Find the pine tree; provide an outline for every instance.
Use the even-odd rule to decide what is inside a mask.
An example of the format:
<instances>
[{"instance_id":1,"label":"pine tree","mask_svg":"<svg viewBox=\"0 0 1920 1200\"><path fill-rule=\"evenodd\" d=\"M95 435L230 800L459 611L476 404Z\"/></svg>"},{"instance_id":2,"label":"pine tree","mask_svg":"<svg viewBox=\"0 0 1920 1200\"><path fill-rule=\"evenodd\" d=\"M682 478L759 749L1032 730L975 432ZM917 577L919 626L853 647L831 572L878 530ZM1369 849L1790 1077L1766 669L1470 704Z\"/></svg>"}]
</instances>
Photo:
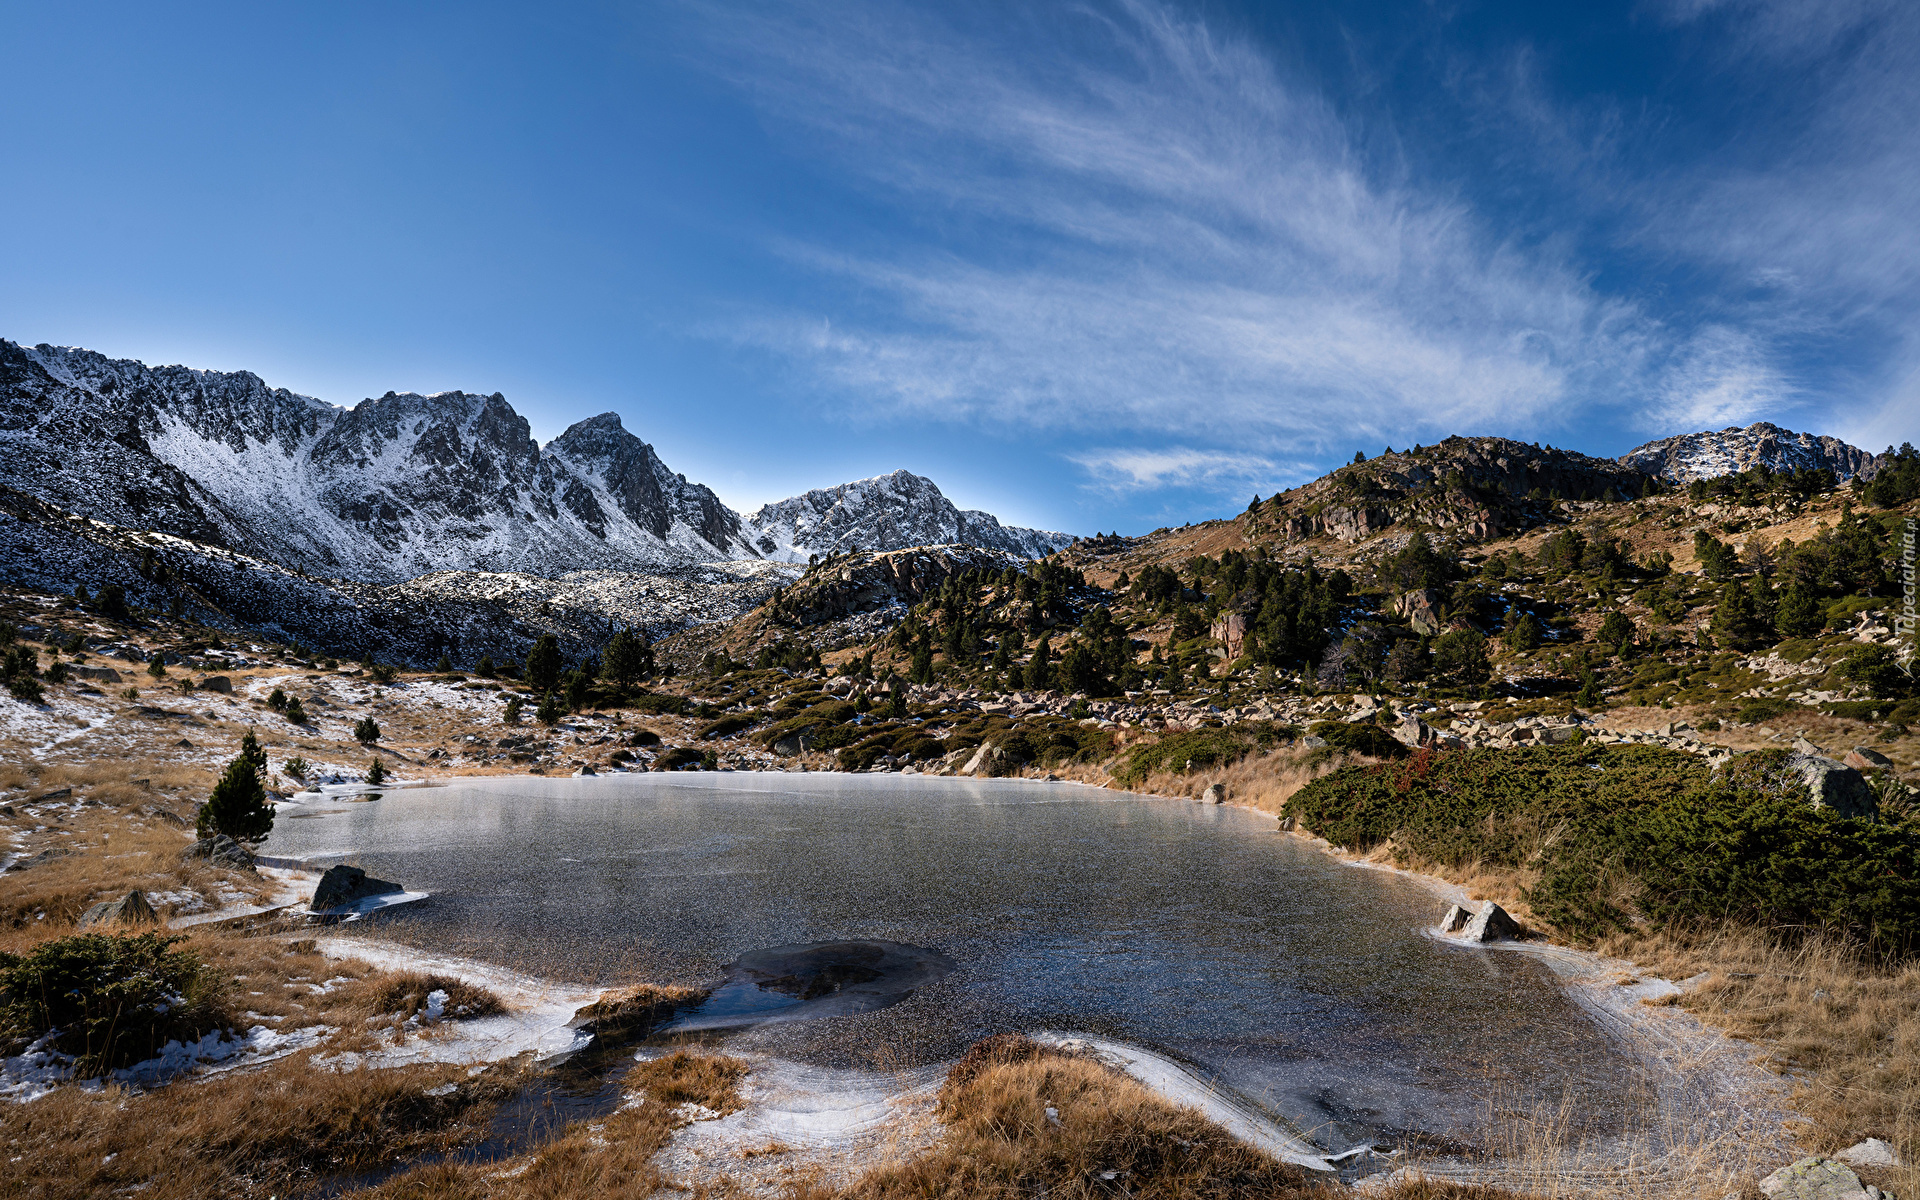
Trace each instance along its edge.
<instances>
[{"instance_id":1,"label":"pine tree","mask_svg":"<svg viewBox=\"0 0 1920 1200\"><path fill-rule=\"evenodd\" d=\"M196 829L202 838L223 834L238 841L257 842L265 839L273 825L274 813L256 763L244 752L232 761L200 810Z\"/></svg>"},{"instance_id":2,"label":"pine tree","mask_svg":"<svg viewBox=\"0 0 1920 1200\"><path fill-rule=\"evenodd\" d=\"M254 764L255 768L264 778L268 767L268 760L264 748L260 746L255 731L250 727L243 736L240 746L239 757Z\"/></svg>"},{"instance_id":3,"label":"pine tree","mask_svg":"<svg viewBox=\"0 0 1920 1200\"><path fill-rule=\"evenodd\" d=\"M304 725L308 723L308 719L300 700L297 696L288 699L284 713L285 718L290 722L296 725Z\"/></svg>"},{"instance_id":4,"label":"pine tree","mask_svg":"<svg viewBox=\"0 0 1920 1200\"><path fill-rule=\"evenodd\" d=\"M1778 604L1775 621L1777 630L1782 636L1792 638L1806 638L1817 634L1824 625L1824 615L1809 589L1797 582L1786 587Z\"/></svg>"},{"instance_id":5,"label":"pine tree","mask_svg":"<svg viewBox=\"0 0 1920 1200\"><path fill-rule=\"evenodd\" d=\"M1745 651L1753 645L1758 635L1759 625L1750 596L1737 579L1730 580L1723 586L1710 626L1716 639L1732 649Z\"/></svg>"},{"instance_id":6,"label":"pine tree","mask_svg":"<svg viewBox=\"0 0 1920 1200\"><path fill-rule=\"evenodd\" d=\"M368 784L377 786L383 782L386 777L387 773L381 760L376 757L372 761L370 766L365 775L365 780Z\"/></svg>"},{"instance_id":7,"label":"pine tree","mask_svg":"<svg viewBox=\"0 0 1920 1200\"><path fill-rule=\"evenodd\" d=\"M541 636L529 652L526 662L526 680L530 688L537 692L549 692L558 686L562 669L562 660L556 637L550 634Z\"/></svg>"},{"instance_id":8,"label":"pine tree","mask_svg":"<svg viewBox=\"0 0 1920 1200\"><path fill-rule=\"evenodd\" d=\"M496 667L491 655L483 655L476 665L475 673L483 678L493 678L496 673Z\"/></svg>"},{"instance_id":9,"label":"pine tree","mask_svg":"<svg viewBox=\"0 0 1920 1200\"><path fill-rule=\"evenodd\" d=\"M625 629L615 633L602 652L602 675L617 686L625 688L649 672L647 661L652 649L642 638Z\"/></svg>"},{"instance_id":10,"label":"pine tree","mask_svg":"<svg viewBox=\"0 0 1920 1200\"><path fill-rule=\"evenodd\" d=\"M443 653L437 661L435 669L438 674L449 674L453 672L454 668L449 655Z\"/></svg>"},{"instance_id":11,"label":"pine tree","mask_svg":"<svg viewBox=\"0 0 1920 1200\"><path fill-rule=\"evenodd\" d=\"M1535 649L1543 639L1541 627L1532 615L1510 607L1506 619L1507 628L1504 639L1509 649L1517 653L1524 653Z\"/></svg>"},{"instance_id":12,"label":"pine tree","mask_svg":"<svg viewBox=\"0 0 1920 1200\"><path fill-rule=\"evenodd\" d=\"M1053 674L1050 663L1050 648L1049 639L1043 636L1033 652L1025 671L1025 681L1027 689L1036 691L1049 690L1053 683Z\"/></svg>"},{"instance_id":13,"label":"pine tree","mask_svg":"<svg viewBox=\"0 0 1920 1200\"><path fill-rule=\"evenodd\" d=\"M379 727L374 719L370 715L363 718L354 725L352 733L355 739L364 746L369 746L377 742L380 737Z\"/></svg>"},{"instance_id":14,"label":"pine tree","mask_svg":"<svg viewBox=\"0 0 1920 1200\"><path fill-rule=\"evenodd\" d=\"M535 714L536 720L542 724L550 727L557 724L565 712L556 692L550 691L544 694Z\"/></svg>"},{"instance_id":15,"label":"pine tree","mask_svg":"<svg viewBox=\"0 0 1920 1200\"><path fill-rule=\"evenodd\" d=\"M579 712L589 707L591 696L591 679L584 670L576 670L568 674L566 682L566 705L570 711Z\"/></svg>"},{"instance_id":16,"label":"pine tree","mask_svg":"<svg viewBox=\"0 0 1920 1200\"><path fill-rule=\"evenodd\" d=\"M1591 669L1586 669L1582 677L1582 685L1575 698L1575 704L1584 709L1593 710L1602 707L1604 703L1597 677Z\"/></svg>"},{"instance_id":17,"label":"pine tree","mask_svg":"<svg viewBox=\"0 0 1920 1200\"><path fill-rule=\"evenodd\" d=\"M156 679L165 677L167 673L164 661L164 655L157 650L150 657L147 673Z\"/></svg>"},{"instance_id":18,"label":"pine tree","mask_svg":"<svg viewBox=\"0 0 1920 1200\"><path fill-rule=\"evenodd\" d=\"M934 673L931 647L923 641L917 646L912 660L909 677L913 683L926 685L933 683Z\"/></svg>"},{"instance_id":19,"label":"pine tree","mask_svg":"<svg viewBox=\"0 0 1920 1200\"><path fill-rule=\"evenodd\" d=\"M1597 639L1604 647L1613 648L1634 637L1636 632L1634 621L1624 613L1616 610L1607 614L1597 632Z\"/></svg>"}]
</instances>

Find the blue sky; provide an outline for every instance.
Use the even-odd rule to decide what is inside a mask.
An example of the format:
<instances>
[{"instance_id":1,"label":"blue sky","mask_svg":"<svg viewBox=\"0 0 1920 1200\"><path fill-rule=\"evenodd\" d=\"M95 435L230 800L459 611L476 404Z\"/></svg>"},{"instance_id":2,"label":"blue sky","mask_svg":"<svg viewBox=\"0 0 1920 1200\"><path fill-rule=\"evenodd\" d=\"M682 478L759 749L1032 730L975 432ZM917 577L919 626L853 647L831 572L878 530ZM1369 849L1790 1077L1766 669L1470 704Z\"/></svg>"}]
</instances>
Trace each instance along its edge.
<instances>
[{"instance_id":1,"label":"blue sky","mask_svg":"<svg viewBox=\"0 0 1920 1200\"><path fill-rule=\"evenodd\" d=\"M1637 3L923 4L839 0L828 4L256 5L0 4L8 46L0 98L8 138L0 163L0 335L164 363L256 371L272 383L347 405L391 389L503 391L543 438L610 408L675 467L741 508L901 466L932 477L958 502L1049 529L1134 531L1222 514L1380 447L1486 432L1613 455L1656 436L1765 419L1882 449L1920 432L1920 5L1836 0L1647 0Z\"/></svg>"}]
</instances>

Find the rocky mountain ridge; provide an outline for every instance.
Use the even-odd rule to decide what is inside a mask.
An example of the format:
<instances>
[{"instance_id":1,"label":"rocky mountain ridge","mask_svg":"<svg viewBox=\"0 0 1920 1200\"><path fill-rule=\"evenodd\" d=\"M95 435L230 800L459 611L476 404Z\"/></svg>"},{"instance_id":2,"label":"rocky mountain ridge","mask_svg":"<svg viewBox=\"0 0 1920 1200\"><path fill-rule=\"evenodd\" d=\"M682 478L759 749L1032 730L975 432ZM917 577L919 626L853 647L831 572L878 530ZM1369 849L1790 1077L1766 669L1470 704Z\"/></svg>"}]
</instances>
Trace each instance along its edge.
<instances>
[{"instance_id":1,"label":"rocky mountain ridge","mask_svg":"<svg viewBox=\"0 0 1920 1200\"><path fill-rule=\"evenodd\" d=\"M1003 526L991 513L958 509L931 480L900 469L891 473L807 493L768 505L745 516L743 523L758 553L771 559L804 563L811 555L959 544L1009 552L1028 559L1041 558L1073 542L1071 534Z\"/></svg>"},{"instance_id":2,"label":"rocky mountain ridge","mask_svg":"<svg viewBox=\"0 0 1920 1200\"><path fill-rule=\"evenodd\" d=\"M569 570L673 567L752 554L733 513L710 491L672 472L610 412L576 424L542 450L527 423L500 395L390 393L346 410L266 384L252 374L151 367L84 350L0 343L0 481L90 518L235 548L309 573L391 583L441 569L511 570L553 576Z\"/></svg>"},{"instance_id":3,"label":"rocky mountain ridge","mask_svg":"<svg viewBox=\"0 0 1920 1200\"><path fill-rule=\"evenodd\" d=\"M1644 473L1612 460L1502 438L1453 436L1439 443L1359 461L1254 507L1246 517L1256 525L1276 529L1288 543L1323 536L1354 543L1398 523L1429 526L1478 542L1524 530L1544 521L1552 500L1619 500L1639 496L1647 485Z\"/></svg>"},{"instance_id":4,"label":"rocky mountain ridge","mask_svg":"<svg viewBox=\"0 0 1920 1200\"><path fill-rule=\"evenodd\" d=\"M957 509L930 480L901 471L768 504L746 523L711 490L672 471L611 412L580 421L542 448L503 395L388 393L346 409L267 384L257 376L117 360L80 348L20 345L0 338L0 482L89 518L237 550L311 574L387 584L442 570L521 572L550 578L578 570L651 571L737 558L803 562L812 554L962 542L1036 558L1071 542L1069 535L1006 527L988 513Z\"/></svg>"},{"instance_id":5,"label":"rocky mountain ridge","mask_svg":"<svg viewBox=\"0 0 1920 1200\"><path fill-rule=\"evenodd\" d=\"M1684 484L1764 467L1776 473L1813 469L1831 469L1839 480L1874 477L1879 457L1834 437L1793 432L1764 421L1742 428L1733 426L1721 431L1705 431L1650 441L1619 457L1620 463L1671 483Z\"/></svg>"}]
</instances>

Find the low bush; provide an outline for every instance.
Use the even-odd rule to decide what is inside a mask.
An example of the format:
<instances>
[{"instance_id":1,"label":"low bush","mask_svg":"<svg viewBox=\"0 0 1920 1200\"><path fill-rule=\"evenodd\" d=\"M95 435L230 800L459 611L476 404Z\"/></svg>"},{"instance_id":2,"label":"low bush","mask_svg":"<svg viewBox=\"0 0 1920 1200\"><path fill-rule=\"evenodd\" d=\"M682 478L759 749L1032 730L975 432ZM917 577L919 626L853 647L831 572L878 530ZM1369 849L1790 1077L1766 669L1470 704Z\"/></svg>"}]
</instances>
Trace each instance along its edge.
<instances>
[{"instance_id":1,"label":"low bush","mask_svg":"<svg viewBox=\"0 0 1920 1200\"><path fill-rule=\"evenodd\" d=\"M1402 758L1410 754L1410 748L1377 724L1365 722L1324 721L1313 724L1308 733L1326 741L1329 748L1335 751L1377 758Z\"/></svg>"},{"instance_id":2,"label":"low bush","mask_svg":"<svg viewBox=\"0 0 1920 1200\"><path fill-rule=\"evenodd\" d=\"M712 740L737 734L749 728L759 720L762 713L746 713L726 714L702 726L695 735L702 740Z\"/></svg>"},{"instance_id":3,"label":"low bush","mask_svg":"<svg viewBox=\"0 0 1920 1200\"><path fill-rule=\"evenodd\" d=\"M629 702L628 707L642 713L657 715L681 715L687 710L687 699L680 696L657 693L645 693L635 697Z\"/></svg>"},{"instance_id":4,"label":"low bush","mask_svg":"<svg viewBox=\"0 0 1920 1200\"><path fill-rule=\"evenodd\" d=\"M687 747L668 747L653 760L652 769L656 771L677 770L687 766L702 763L706 756L703 752Z\"/></svg>"},{"instance_id":5,"label":"low bush","mask_svg":"<svg viewBox=\"0 0 1920 1200\"><path fill-rule=\"evenodd\" d=\"M1783 769L1784 750L1750 753L1717 773L1695 755L1653 747L1582 744L1505 750L1418 751L1402 762L1347 768L1305 785L1287 804L1287 813L1338 846L1367 851L1391 840L1398 858L1462 868L1475 863L1506 869L1528 880L1525 896L1537 915L1575 939L1627 928L1639 917L1658 923L1733 917L1780 927L1824 928L1901 955L1920 943L1920 830L1908 821L1843 818L1812 806L1798 777Z\"/></svg>"},{"instance_id":6,"label":"low bush","mask_svg":"<svg viewBox=\"0 0 1920 1200\"><path fill-rule=\"evenodd\" d=\"M1787 700L1775 697L1762 697L1748 700L1741 704L1735 714L1735 719L1743 723L1751 724L1779 717L1795 710L1798 706Z\"/></svg>"},{"instance_id":7,"label":"low bush","mask_svg":"<svg viewBox=\"0 0 1920 1200\"><path fill-rule=\"evenodd\" d=\"M0 953L0 1023L8 1040L18 1046L58 1029L53 1047L76 1058L79 1075L92 1076L153 1056L168 1040L195 1040L221 1024L215 980L193 953L175 948L184 938L149 933L129 936L80 934L44 942L23 955Z\"/></svg>"}]
</instances>

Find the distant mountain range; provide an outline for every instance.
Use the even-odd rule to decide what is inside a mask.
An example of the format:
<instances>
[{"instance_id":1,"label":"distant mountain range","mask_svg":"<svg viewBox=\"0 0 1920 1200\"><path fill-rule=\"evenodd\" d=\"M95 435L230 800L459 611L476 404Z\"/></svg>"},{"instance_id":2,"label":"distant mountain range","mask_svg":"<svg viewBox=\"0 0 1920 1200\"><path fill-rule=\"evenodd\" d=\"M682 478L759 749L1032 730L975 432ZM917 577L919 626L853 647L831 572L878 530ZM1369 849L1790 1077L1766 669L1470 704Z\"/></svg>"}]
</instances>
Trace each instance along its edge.
<instances>
[{"instance_id":1,"label":"distant mountain range","mask_svg":"<svg viewBox=\"0 0 1920 1200\"><path fill-rule=\"evenodd\" d=\"M611 412L578 422L542 448L502 395L389 393L347 409L265 384L257 375L143 365L86 350L0 341L0 482L85 517L221 546L309 573L388 584L443 570L507 571L553 578L577 570L660 571L731 559L794 561L850 547L885 551L936 541L959 541L1040 556L1071 542L1068 535L1004 527L988 513L958 511L930 481L903 471L769 505L746 522L705 487L673 472Z\"/></svg>"}]
</instances>

